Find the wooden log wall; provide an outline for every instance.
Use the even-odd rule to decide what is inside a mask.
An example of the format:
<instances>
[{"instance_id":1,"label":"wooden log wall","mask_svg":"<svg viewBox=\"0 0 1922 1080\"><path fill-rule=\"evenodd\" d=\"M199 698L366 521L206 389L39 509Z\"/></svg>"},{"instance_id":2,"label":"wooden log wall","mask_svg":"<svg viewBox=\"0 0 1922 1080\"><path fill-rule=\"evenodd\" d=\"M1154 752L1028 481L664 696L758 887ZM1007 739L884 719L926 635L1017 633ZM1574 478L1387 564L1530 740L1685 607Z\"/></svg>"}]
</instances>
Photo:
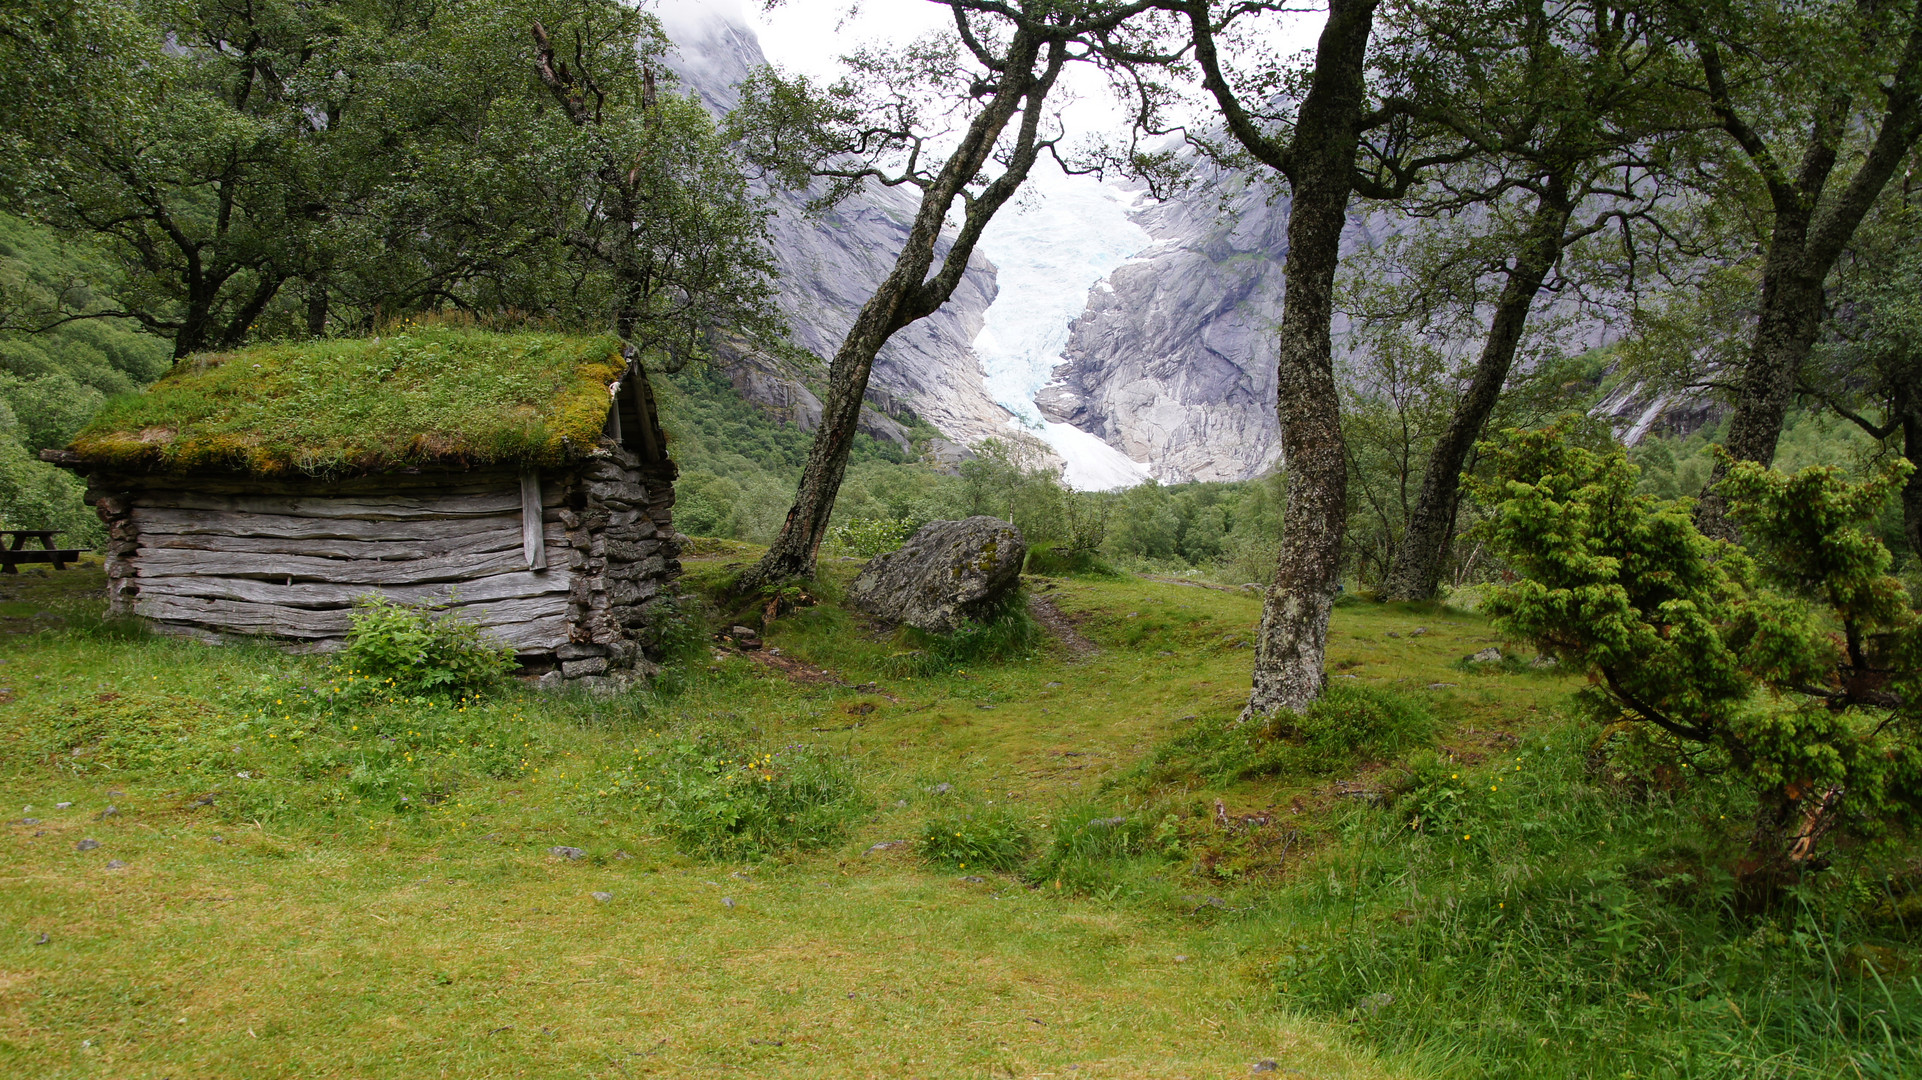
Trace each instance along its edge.
<instances>
[{"instance_id":1,"label":"wooden log wall","mask_svg":"<svg viewBox=\"0 0 1922 1080\"><path fill-rule=\"evenodd\" d=\"M679 572L679 543L671 525L673 465L647 462L610 439L574 468L549 471L538 478L538 524L526 516L535 505L531 478L506 472L390 475L339 483L276 484L233 478L93 477L89 497L110 531L107 565L112 612L146 618L160 631L219 641L236 635L268 635L315 652L339 648L349 628L353 603L369 592L448 608L514 648L529 671L548 671L548 681L592 680L650 672L665 620L673 617L670 582Z\"/></svg>"}]
</instances>

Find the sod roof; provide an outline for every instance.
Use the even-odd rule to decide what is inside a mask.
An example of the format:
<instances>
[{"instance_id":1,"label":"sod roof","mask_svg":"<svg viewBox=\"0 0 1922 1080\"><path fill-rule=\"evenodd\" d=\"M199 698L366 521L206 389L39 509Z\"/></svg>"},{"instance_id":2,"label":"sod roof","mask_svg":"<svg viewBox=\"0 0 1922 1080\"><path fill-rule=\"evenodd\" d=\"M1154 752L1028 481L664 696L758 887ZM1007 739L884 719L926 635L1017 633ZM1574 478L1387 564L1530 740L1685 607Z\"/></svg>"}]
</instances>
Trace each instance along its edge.
<instances>
[{"instance_id":1,"label":"sod roof","mask_svg":"<svg viewBox=\"0 0 1922 1080\"><path fill-rule=\"evenodd\" d=\"M625 370L618 339L610 335L588 338L536 332L496 333L464 328L427 327L371 338L274 345L188 358L142 393L111 399L70 446L84 465L144 472L186 473L209 472L263 476L366 474L422 466L557 465L577 458L595 446L609 412L609 387Z\"/></svg>"}]
</instances>

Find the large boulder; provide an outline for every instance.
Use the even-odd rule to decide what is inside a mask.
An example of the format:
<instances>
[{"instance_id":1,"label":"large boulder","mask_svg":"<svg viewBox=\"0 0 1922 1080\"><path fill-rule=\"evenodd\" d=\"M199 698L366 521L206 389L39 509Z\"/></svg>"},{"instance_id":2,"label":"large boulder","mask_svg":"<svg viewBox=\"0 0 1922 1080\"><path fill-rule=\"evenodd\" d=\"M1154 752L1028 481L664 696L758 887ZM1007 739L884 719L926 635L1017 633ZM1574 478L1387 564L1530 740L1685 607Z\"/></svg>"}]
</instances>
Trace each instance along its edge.
<instances>
[{"instance_id":1,"label":"large boulder","mask_svg":"<svg viewBox=\"0 0 1922 1080\"><path fill-rule=\"evenodd\" d=\"M847 605L892 622L903 623L931 633L953 633L964 619L986 617L1017 586L1026 551L1025 540L1012 523L992 517L977 516L958 521L935 521L923 527L897 551L874 558L850 586Z\"/></svg>"}]
</instances>

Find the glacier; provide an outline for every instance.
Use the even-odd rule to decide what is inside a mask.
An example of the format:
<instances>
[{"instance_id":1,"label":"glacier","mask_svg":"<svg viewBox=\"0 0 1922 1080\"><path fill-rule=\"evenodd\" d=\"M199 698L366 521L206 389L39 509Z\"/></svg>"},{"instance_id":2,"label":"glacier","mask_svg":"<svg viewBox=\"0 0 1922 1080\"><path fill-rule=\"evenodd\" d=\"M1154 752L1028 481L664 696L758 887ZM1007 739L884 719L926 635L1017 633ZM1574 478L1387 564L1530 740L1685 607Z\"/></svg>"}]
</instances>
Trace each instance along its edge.
<instances>
[{"instance_id":1,"label":"glacier","mask_svg":"<svg viewBox=\"0 0 1922 1080\"><path fill-rule=\"evenodd\" d=\"M1065 462L1063 480L1076 490L1110 490L1145 482L1152 471L1092 433L1042 416L1034 397L1050 382L1068 344L1071 325L1084 311L1090 291L1154 239L1132 219L1135 195L1089 176L1069 176L1048 162L1028 180L1027 194L1015 205L1002 210L983 233L979 248L997 267L999 291L983 316L983 326L972 342L991 397L1015 415L1009 425L1039 437Z\"/></svg>"}]
</instances>

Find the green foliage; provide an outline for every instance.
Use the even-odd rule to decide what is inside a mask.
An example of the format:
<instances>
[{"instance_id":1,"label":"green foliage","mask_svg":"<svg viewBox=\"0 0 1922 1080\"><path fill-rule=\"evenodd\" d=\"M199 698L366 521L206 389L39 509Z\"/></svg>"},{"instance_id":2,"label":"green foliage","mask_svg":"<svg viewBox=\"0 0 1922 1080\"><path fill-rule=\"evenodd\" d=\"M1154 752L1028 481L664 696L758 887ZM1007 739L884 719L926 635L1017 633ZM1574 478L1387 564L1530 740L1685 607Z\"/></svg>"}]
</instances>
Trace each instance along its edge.
<instances>
[{"instance_id":1,"label":"green foliage","mask_svg":"<svg viewBox=\"0 0 1922 1080\"><path fill-rule=\"evenodd\" d=\"M467 328L411 325L381 337L259 347L238 353L200 357L180 365L143 395L115 398L73 443L87 461L108 465L176 470L227 468L263 475L298 473L318 475L428 463L556 464L596 443L607 421L608 387L625 368L617 338L579 338L532 332L498 334Z\"/></svg>"},{"instance_id":2,"label":"green foliage","mask_svg":"<svg viewBox=\"0 0 1922 1080\"><path fill-rule=\"evenodd\" d=\"M1597 719L1646 725L1648 737L1685 760L1704 752L1741 774L1759 793L1754 860L1760 900L1816 862L1810 854L1834 831L1871 835L1922 810L1922 732L1917 698L1922 630L1904 588L1888 574L1890 554L1866 527L1909 470L1901 463L1866 484L1851 484L1833 467L1811 467L1789 478L1748 463L1734 465L1722 489L1760 556L1764 588L1748 555L1696 532L1686 504L1636 494L1637 473L1620 450L1598 452L1569 445L1561 431L1509 432L1498 450L1501 481L1484 489L1496 512L1490 542L1526 577L1487 601L1502 629L1591 674L1593 685L1580 699Z\"/></svg>"},{"instance_id":3,"label":"green foliage","mask_svg":"<svg viewBox=\"0 0 1922 1080\"><path fill-rule=\"evenodd\" d=\"M684 852L718 860L750 860L816 850L839 842L852 824L870 811L871 805L859 789L848 761L818 748L794 745L772 750L756 749L740 738L712 731L675 732L651 743L638 762L613 779L614 791L634 797L653 811L663 832Z\"/></svg>"},{"instance_id":4,"label":"green foliage","mask_svg":"<svg viewBox=\"0 0 1922 1080\"><path fill-rule=\"evenodd\" d=\"M338 662L351 689L359 695L429 696L444 699L462 699L489 689L515 667L513 648L485 640L479 627L453 613L404 604L371 594L357 602L346 644Z\"/></svg>"},{"instance_id":5,"label":"green foliage","mask_svg":"<svg viewBox=\"0 0 1922 1080\"><path fill-rule=\"evenodd\" d=\"M126 782L143 780L208 795L216 811L231 820L286 820L298 817L423 812L475 782L522 777L547 754L546 737L528 719L524 704L508 698L487 702L409 695L398 685L341 670L319 671L308 665L277 672L279 657L262 651L241 677L219 677L212 692L184 694L147 689L140 680L106 693L91 690L38 711L30 727L33 754L61 773ZM178 648L172 643L134 639L145 648ZM95 637L92 648L113 648L112 639Z\"/></svg>"},{"instance_id":6,"label":"green foliage","mask_svg":"<svg viewBox=\"0 0 1922 1080\"><path fill-rule=\"evenodd\" d=\"M1062 887L1085 893L1111 889L1132 861L1145 859L1160 870L1183 855L1177 818L1171 814L1158 819L1139 813L1115 813L1112 808L1090 804L1067 807L1055 815L1051 837L1037 858L1024 871L1024 876L1037 883L1061 882Z\"/></svg>"},{"instance_id":7,"label":"green foliage","mask_svg":"<svg viewBox=\"0 0 1922 1080\"><path fill-rule=\"evenodd\" d=\"M912 523L902 520L856 518L832 529L830 539L835 546L858 557L869 558L894 551L900 548L914 530Z\"/></svg>"},{"instance_id":8,"label":"green foliage","mask_svg":"<svg viewBox=\"0 0 1922 1080\"><path fill-rule=\"evenodd\" d=\"M1050 543L1039 543L1030 546L1024 566L1025 573L1048 576L1120 577L1120 572L1101 558L1097 550L1087 549L1063 550Z\"/></svg>"},{"instance_id":9,"label":"green foliage","mask_svg":"<svg viewBox=\"0 0 1922 1080\"><path fill-rule=\"evenodd\" d=\"M940 865L978 872L1013 872L1027 860L1036 845L1030 824L1008 806L984 806L973 809L946 808L931 816L924 825L918 846L923 858Z\"/></svg>"},{"instance_id":10,"label":"green foliage","mask_svg":"<svg viewBox=\"0 0 1922 1080\"><path fill-rule=\"evenodd\" d=\"M959 628L947 635L930 634L905 626L898 632L910 650L896 659L896 669L907 674L935 674L973 665L999 664L1034 659L1047 641L1049 636L1027 611L1025 591L1016 589L1006 598L998 611L987 613L981 618L963 620Z\"/></svg>"},{"instance_id":11,"label":"green foliage","mask_svg":"<svg viewBox=\"0 0 1922 1080\"><path fill-rule=\"evenodd\" d=\"M813 435L762 411L742 398L721 371L706 365L691 365L684 370L653 379L671 454L682 470L677 484L676 525L690 535L765 542L777 535L792 500ZM955 486L953 480L921 465L902 464L898 448L857 433L835 518L904 519L918 525L955 514L940 493Z\"/></svg>"},{"instance_id":12,"label":"green foliage","mask_svg":"<svg viewBox=\"0 0 1922 1080\"><path fill-rule=\"evenodd\" d=\"M1298 874L1270 899L1292 926L1271 970L1283 1004L1329 1020L1346 1021L1359 1039L1413 1057L1419 1074L1441 1077L1794 1077L1831 1074L1841 1064L1865 1076L1907 1076L1922 1066L1922 982L1894 968L1890 950L1915 932L1884 916L1915 887L1863 860L1798 891L1792 904L1759 921L1730 918L1739 893L1725 857L1747 831L1735 809L1748 793L1713 778L1674 776L1654 788L1616 785L1595 767L1597 728L1558 724L1473 768L1432 754L1413 762L1385 806L1355 806L1337 823L1325 871Z\"/></svg>"},{"instance_id":13,"label":"green foliage","mask_svg":"<svg viewBox=\"0 0 1922 1080\"><path fill-rule=\"evenodd\" d=\"M1419 699L1387 689L1336 684L1300 714L1284 715L1268 727L1224 717L1204 718L1152 751L1141 763L1112 782L1150 786L1187 784L1197 780L1217 788L1249 779L1270 776L1325 775L1371 760L1389 760L1432 743L1439 725L1431 709Z\"/></svg>"}]
</instances>

